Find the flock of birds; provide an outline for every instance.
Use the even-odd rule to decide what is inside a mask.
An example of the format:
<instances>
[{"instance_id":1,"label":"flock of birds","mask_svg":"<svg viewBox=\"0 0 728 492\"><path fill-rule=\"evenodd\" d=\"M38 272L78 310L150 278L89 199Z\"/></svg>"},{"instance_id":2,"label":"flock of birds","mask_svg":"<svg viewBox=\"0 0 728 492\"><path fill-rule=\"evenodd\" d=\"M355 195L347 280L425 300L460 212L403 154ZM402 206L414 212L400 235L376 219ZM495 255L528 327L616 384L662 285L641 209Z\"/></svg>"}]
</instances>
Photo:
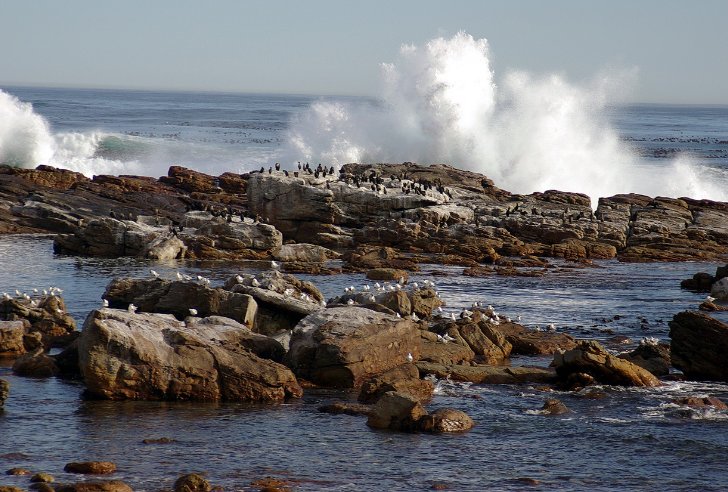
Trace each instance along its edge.
<instances>
[{"instance_id":1,"label":"flock of birds","mask_svg":"<svg viewBox=\"0 0 728 492\"><path fill-rule=\"evenodd\" d=\"M53 286L52 286L47 289L40 290L36 288L32 288L32 295L25 292L15 289L15 294L14 296L6 292L2 292L2 299L7 301L15 299L26 301L32 307L37 307L44 298L58 296L63 293L63 289Z\"/></svg>"}]
</instances>

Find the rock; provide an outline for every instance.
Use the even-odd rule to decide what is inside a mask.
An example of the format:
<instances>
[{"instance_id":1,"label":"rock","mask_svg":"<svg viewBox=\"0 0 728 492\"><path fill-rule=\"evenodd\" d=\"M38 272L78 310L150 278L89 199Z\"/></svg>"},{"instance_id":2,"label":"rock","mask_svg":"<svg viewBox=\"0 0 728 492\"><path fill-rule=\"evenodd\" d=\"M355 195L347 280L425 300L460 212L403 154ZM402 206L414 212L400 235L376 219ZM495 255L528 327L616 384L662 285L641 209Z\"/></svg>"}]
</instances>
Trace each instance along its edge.
<instances>
[{"instance_id":1,"label":"rock","mask_svg":"<svg viewBox=\"0 0 728 492\"><path fill-rule=\"evenodd\" d=\"M409 278L409 274L406 270L390 268L374 268L366 272L366 278L370 280L381 281L393 281L398 282L403 278L406 282Z\"/></svg>"},{"instance_id":2,"label":"rock","mask_svg":"<svg viewBox=\"0 0 728 492\"><path fill-rule=\"evenodd\" d=\"M373 377L366 381L362 384L358 398L362 403L374 403L385 393L391 391L409 395L420 401L424 401L429 400L432 396L434 386L430 381L420 380L418 368L413 364L407 363Z\"/></svg>"},{"instance_id":3,"label":"rock","mask_svg":"<svg viewBox=\"0 0 728 492\"><path fill-rule=\"evenodd\" d=\"M250 332L239 325L197 321L190 327L168 315L133 313L111 309L91 311L87 318L79 342L79 365L89 394L106 399L236 401L252 401L275 402L290 397L301 397L302 391L294 376L286 367L253 354L247 347L256 343L250 341Z\"/></svg>"},{"instance_id":4,"label":"rock","mask_svg":"<svg viewBox=\"0 0 728 492\"><path fill-rule=\"evenodd\" d=\"M341 256L340 254L327 248L317 245L301 243L295 244L287 244L283 245L277 250L273 251L273 257L277 260L287 262L297 262L322 263L332 259L335 259Z\"/></svg>"},{"instance_id":5,"label":"rock","mask_svg":"<svg viewBox=\"0 0 728 492\"><path fill-rule=\"evenodd\" d=\"M371 411L371 405L348 402L333 402L335 403L324 405L318 408L318 412L339 415L337 414L353 415L363 415L368 416Z\"/></svg>"},{"instance_id":6,"label":"rock","mask_svg":"<svg viewBox=\"0 0 728 492\"><path fill-rule=\"evenodd\" d=\"M67 485L56 486L54 490L57 492L133 492L133 489L127 484L119 480L111 480L107 481L88 481Z\"/></svg>"},{"instance_id":7,"label":"rock","mask_svg":"<svg viewBox=\"0 0 728 492\"><path fill-rule=\"evenodd\" d=\"M587 373L600 382L606 384L632 386L660 386L660 381L648 371L628 361L609 354L597 341L580 341L574 349L556 353L552 364L561 378L566 379L571 373Z\"/></svg>"},{"instance_id":8,"label":"rock","mask_svg":"<svg viewBox=\"0 0 728 492\"><path fill-rule=\"evenodd\" d=\"M180 477L175 481L174 488L174 492L207 492L211 491L211 484L202 476L195 473L190 473Z\"/></svg>"},{"instance_id":9,"label":"rock","mask_svg":"<svg viewBox=\"0 0 728 492\"><path fill-rule=\"evenodd\" d=\"M25 492L24 490L18 487L10 486L1 486L0 484L0 492Z\"/></svg>"},{"instance_id":10,"label":"rock","mask_svg":"<svg viewBox=\"0 0 728 492\"><path fill-rule=\"evenodd\" d=\"M51 294L35 294L27 298L20 296L0 300L0 318L9 321L21 321L26 324L24 335L40 333L42 344L46 349L54 347L64 347L77 336L75 320L67 313L63 299L57 295ZM37 348L37 341L30 338L23 338L24 351ZM15 327L11 331L18 337L17 325L11 325Z\"/></svg>"},{"instance_id":11,"label":"rock","mask_svg":"<svg viewBox=\"0 0 728 492\"><path fill-rule=\"evenodd\" d=\"M683 397L672 400L677 404L699 409L711 408L715 410L723 411L728 410L728 405L724 402L717 398L707 396L709 397Z\"/></svg>"},{"instance_id":12,"label":"rock","mask_svg":"<svg viewBox=\"0 0 728 492\"><path fill-rule=\"evenodd\" d=\"M410 320L402 319L358 307L337 307L323 310L305 317L295 328L285 362L298 376L324 386L345 387L358 387L367 379L407 362L408 354L417 360L420 347L418 327Z\"/></svg>"},{"instance_id":13,"label":"rock","mask_svg":"<svg viewBox=\"0 0 728 492\"><path fill-rule=\"evenodd\" d=\"M556 381L556 372L550 368L516 366L512 367L506 366L493 366L481 365L469 366L457 364L439 364L420 361L417 366L421 376L431 374L440 379L450 378L455 381L467 381L479 384L506 384L539 383L552 383Z\"/></svg>"},{"instance_id":14,"label":"rock","mask_svg":"<svg viewBox=\"0 0 728 492\"><path fill-rule=\"evenodd\" d=\"M189 308L197 309L197 316L202 317L214 315L227 317L252 328L257 312L257 304L251 296L219 288L213 288L190 281L171 281L159 279L114 278L107 287L103 296L112 308L126 309L129 304L134 304L140 312L150 312L172 314L179 320L190 316Z\"/></svg>"},{"instance_id":15,"label":"rock","mask_svg":"<svg viewBox=\"0 0 728 492\"><path fill-rule=\"evenodd\" d=\"M148 246L171 236L167 227L156 227L130 220L119 220L109 217L93 218L77 227L72 234L60 234L54 238L54 252L61 253L100 257L144 256Z\"/></svg>"},{"instance_id":16,"label":"rock","mask_svg":"<svg viewBox=\"0 0 728 492\"><path fill-rule=\"evenodd\" d=\"M0 379L0 409L2 409L9 395L9 390L10 386L8 382L4 379Z\"/></svg>"},{"instance_id":17,"label":"rock","mask_svg":"<svg viewBox=\"0 0 728 492\"><path fill-rule=\"evenodd\" d=\"M230 260L271 258L272 252L281 249L283 241L282 233L271 225L260 223L255 224L239 222L209 221L192 232L185 229L185 233L181 237L188 249L188 256L203 259L223 259Z\"/></svg>"},{"instance_id":18,"label":"rock","mask_svg":"<svg viewBox=\"0 0 728 492\"><path fill-rule=\"evenodd\" d=\"M11 468L5 472L6 475L19 476L29 475L33 473L29 470L22 468Z\"/></svg>"},{"instance_id":19,"label":"rock","mask_svg":"<svg viewBox=\"0 0 728 492\"><path fill-rule=\"evenodd\" d=\"M647 370L656 376L664 376L669 374L671 365L670 354L670 346L666 344L652 343L643 342L632 351L626 354L619 355L619 357L629 361Z\"/></svg>"},{"instance_id":20,"label":"rock","mask_svg":"<svg viewBox=\"0 0 728 492\"><path fill-rule=\"evenodd\" d=\"M404 257L396 250L390 247L370 246L361 246L354 250L343 255L342 259L345 263L348 270L353 271L368 271L376 269L390 268L400 270L415 271L419 270L418 265L413 261Z\"/></svg>"},{"instance_id":21,"label":"rock","mask_svg":"<svg viewBox=\"0 0 728 492\"><path fill-rule=\"evenodd\" d=\"M149 445L154 444L170 444L175 443L178 441L176 440L171 438L163 437L161 438L149 438L142 440L142 443L145 444Z\"/></svg>"},{"instance_id":22,"label":"rock","mask_svg":"<svg viewBox=\"0 0 728 492\"><path fill-rule=\"evenodd\" d=\"M109 474L116 471L116 466L113 462L99 461L89 461L87 462L71 462L65 465L64 470L69 473L84 474Z\"/></svg>"},{"instance_id":23,"label":"rock","mask_svg":"<svg viewBox=\"0 0 728 492\"><path fill-rule=\"evenodd\" d=\"M30 478L30 482L35 483L51 483L55 481L54 477L52 475L45 473L36 473Z\"/></svg>"},{"instance_id":24,"label":"rock","mask_svg":"<svg viewBox=\"0 0 728 492\"><path fill-rule=\"evenodd\" d=\"M386 429L400 431L411 432L419 430L419 422L427 413L418 400L409 395L392 392L387 392L379 399L372 409L367 421L367 425L376 429Z\"/></svg>"},{"instance_id":25,"label":"rock","mask_svg":"<svg viewBox=\"0 0 728 492\"><path fill-rule=\"evenodd\" d=\"M469 318L463 319L456 322L447 321L432 328L443 336L447 335L454 338L453 344L465 344L472 350L476 360L488 364L496 364L501 363L511 355L512 347L505 337L498 331L495 326L476 315L477 320Z\"/></svg>"},{"instance_id":26,"label":"rock","mask_svg":"<svg viewBox=\"0 0 728 492\"><path fill-rule=\"evenodd\" d=\"M475 358L475 354L468 344L461 337L459 343L443 343L438 341L436 334L429 332L421 331L421 351L419 360L436 364L457 364L463 362L470 362Z\"/></svg>"},{"instance_id":27,"label":"rock","mask_svg":"<svg viewBox=\"0 0 728 492\"><path fill-rule=\"evenodd\" d=\"M710 292L714 279L714 277L708 273L702 272L694 274L692 278L683 280L680 284L681 288L690 290L698 292Z\"/></svg>"},{"instance_id":28,"label":"rock","mask_svg":"<svg viewBox=\"0 0 728 492\"><path fill-rule=\"evenodd\" d=\"M16 356L25 353L24 338L26 327L22 320L15 321L0 321L0 356Z\"/></svg>"},{"instance_id":29,"label":"rock","mask_svg":"<svg viewBox=\"0 0 728 492\"><path fill-rule=\"evenodd\" d=\"M503 335L512 346L512 354L525 355L551 355L560 350L569 350L574 348L577 344L576 340L567 334L555 332L530 330L516 323L502 323L492 328Z\"/></svg>"},{"instance_id":30,"label":"rock","mask_svg":"<svg viewBox=\"0 0 728 492\"><path fill-rule=\"evenodd\" d=\"M681 370L687 379L700 380L728 381L728 365L725 360L725 355L728 351L728 325L707 315L697 312L685 311L675 315L669 324L671 341L670 349L673 366Z\"/></svg>"},{"instance_id":31,"label":"rock","mask_svg":"<svg viewBox=\"0 0 728 492\"><path fill-rule=\"evenodd\" d=\"M53 377L58 375L59 370L54 358L46 354L42 348L22 355L14 363L12 368L15 375L21 376L41 378Z\"/></svg>"},{"instance_id":32,"label":"rock","mask_svg":"<svg viewBox=\"0 0 728 492\"><path fill-rule=\"evenodd\" d=\"M541 410L544 414L551 415L560 415L565 414L571 412L560 400L554 399L547 399L544 404Z\"/></svg>"},{"instance_id":33,"label":"rock","mask_svg":"<svg viewBox=\"0 0 728 492\"><path fill-rule=\"evenodd\" d=\"M310 282L298 280L295 276L272 270L254 276L246 274L233 276L225 282L224 288L233 292L252 296L256 303L257 309L252 327L253 330L264 335L275 336L288 333L306 316L323 309L323 296L316 286Z\"/></svg>"},{"instance_id":34,"label":"rock","mask_svg":"<svg viewBox=\"0 0 728 492\"><path fill-rule=\"evenodd\" d=\"M712 284L710 291L711 296L718 300L724 301L728 301L728 277L725 277Z\"/></svg>"},{"instance_id":35,"label":"rock","mask_svg":"<svg viewBox=\"0 0 728 492\"><path fill-rule=\"evenodd\" d=\"M465 412L455 409L443 408L437 410L431 414L422 417L419 422L419 429L426 432L440 433L451 432L463 432L471 429L474 425L473 420Z\"/></svg>"}]
</instances>

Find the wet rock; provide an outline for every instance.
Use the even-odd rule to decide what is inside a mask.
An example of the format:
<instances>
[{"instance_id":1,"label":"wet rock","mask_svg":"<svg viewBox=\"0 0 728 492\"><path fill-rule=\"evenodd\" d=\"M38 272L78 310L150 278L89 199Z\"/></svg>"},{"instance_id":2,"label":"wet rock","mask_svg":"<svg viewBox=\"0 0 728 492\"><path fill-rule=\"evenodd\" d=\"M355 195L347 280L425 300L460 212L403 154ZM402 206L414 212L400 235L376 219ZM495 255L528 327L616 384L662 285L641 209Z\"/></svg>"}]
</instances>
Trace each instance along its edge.
<instances>
[{"instance_id":1,"label":"wet rock","mask_svg":"<svg viewBox=\"0 0 728 492\"><path fill-rule=\"evenodd\" d=\"M27 353L19 357L14 363L12 368L14 375L41 378L53 377L59 375L59 370L54 358L48 355L41 349L36 349L35 351Z\"/></svg>"},{"instance_id":2,"label":"wet rock","mask_svg":"<svg viewBox=\"0 0 728 492\"><path fill-rule=\"evenodd\" d=\"M557 399L547 399L544 404L542 408L542 412L549 415L560 415L565 414L571 412L564 403Z\"/></svg>"},{"instance_id":3,"label":"wet rock","mask_svg":"<svg viewBox=\"0 0 728 492\"><path fill-rule=\"evenodd\" d=\"M11 468L5 472L6 475L19 476L29 475L33 473L29 470L22 468Z\"/></svg>"},{"instance_id":4,"label":"wet rock","mask_svg":"<svg viewBox=\"0 0 728 492\"><path fill-rule=\"evenodd\" d=\"M456 364L464 362L470 362L475 358L475 354L466 342L461 338L455 343L443 343L439 341L435 333L425 331L421 331L420 335L421 339L421 347L419 360L436 364Z\"/></svg>"},{"instance_id":5,"label":"wet rock","mask_svg":"<svg viewBox=\"0 0 728 492\"><path fill-rule=\"evenodd\" d=\"M110 217L102 217L89 220L77 226L71 234L61 234L56 236L54 240L54 252L61 253L100 257L144 256L149 246L172 236L166 226L153 226L130 220L120 220Z\"/></svg>"},{"instance_id":6,"label":"wet rock","mask_svg":"<svg viewBox=\"0 0 728 492\"><path fill-rule=\"evenodd\" d=\"M410 271L415 271L419 270L419 266L413 261L404 257L401 253L390 247L374 246L367 245L365 246L360 246L355 250L348 252L343 255L342 259L345 263L348 270L353 271L368 271L376 269L390 268L394 269Z\"/></svg>"},{"instance_id":7,"label":"wet rock","mask_svg":"<svg viewBox=\"0 0 728 492\"><path fill-rule=\"evenodd\" d=\"M338 307L323 310L305 317L295 328L285 360L287 365L300 377L321 385L339 387L358 387L369 378L407 362L408 355L415 359L419 358L419 330L413 322L358 307Z\"/></svg>"},{"instance_id":8,"label":"wet rock","mask_svg":"<svg viewBox=\"0 0 728 492\"><path fill-rule=\"evenodd\" d=\"M654 343L650 341L641 343L639 346L629 353L620 355L619 357L629 361L649 371L656 376L664 376L669 374L671 365L670 352L670 346L667 344Z\"/></svg>"},{"instance_id":9,"label":"wet rock","mask_svg":"<svg viewBox=\"0 0 728 492\"><path fill-rule=\"evenodd\" d=\"M418 400L410 395L393 392L387 392L381 397L373 407L367 421L367 425L376 429L386 429L400 431L411 432L419 430L419 422L427 413Z\"/></svg>"},{"instance_id":10,"label":"wet rock","mask_svg":"<svg viewBox=\"0 0 728 492\"><path fill-rule=\"evenodd\" d=\"M210 483L202 476L195 473L187 474L180 477L175 481L174 488L174 492L208 492L212 489Z\"/></svg>"},{"instance_id":11,"label":"wet rock","mask_svg":"<svg viewBox=\"0 0 728 492\"><path fill-rule=\"evenodd\" d=\"M113 462L99 461L88 461L86 462L70 462L65 465L64 470L69 473L84 474L109 474L116 471L116 466Z\"/></svg>"},{"instance_id":12,"label":"wet rock","mask_svg":"<svg viewBox=\"0 0 728 492\"><path fill-rule=\"evenodd\" d=\"M12 486L0 486L0 492L23 492L25 491L21 488Z\"/></svg>"},{"instance_id":13,"label":"wet rock","mask_svg":"<svg viewBox=\"0 0 728 492\"><path fill-rule=\"evenodd\" d=\"M703 272L695 273L692 278L683 280L680 284L681 288L698 292L710 292L714 279L714 278L711 274Z\"/></svg>"},{"instance_id":14,"label":"wet rock","mask_svg":"<svg viewBox=\"0 0 728 492\"><path fill-rule=\"evenodd\" d=\"M686 378L693 380L705 380L728 381L728 366L725 361L725 355L728 351L728 324L722 322L702 313L689 311L685 311L675 315L669 324L671 341L670 348L672 364L683 372Z\"/></svg>"},{"instance_id":15,"label":"wet rock","mask_svg":"<svg viewBox=\"0 0 728 492\"><path fill-rule=\"evenodd\" d=\"M710 408L721 411L728 410L728 406L726 403L715 397L684 397L673 400L676 404L688 406L692 408L701 409Z\"/></svg>"},{"instance_id":16,"label":"wet rock","mask_svg":"<svg viewBox=\"0 0 728 492\"><path fill-rule=\"evenodd\" d=\"M35 483L51 483L55 481L55 479L52 475L45 473L36 473L30 478L30 482Z\"/></svg>"},{"instance_id":17,"label":"wet rock","mask_svg":"<svg viewBox=\"0 0 728 492\"><path fill-rule=\"evenodd\" d=\"M368 416L371 411L371 405L348 402L335 402L330 404L324 405L318 408L318 412L336 415L342 414L349 415L363 415Z\"/></svg>"},{"instance_id":18,"label":"wet rock","mask_svg":"<svg viewBox=\"0 0 728 492\"><path fill-rule=\"evenodd\" d=\"M728 300L728 277L725 277L712 284L710 291L711 296L718 300L724 301Z\"/></svg>"},{"instance_id":19,"label":"wet rock","mask_svg":"<svg viewBox=\"0 0 728 492\"><path fill-rule=\"evenodd\" d=\"M410 395L420 401L424 401L429 400L432 396L434 385L429 381L420 379L418 370L416 365L409 363L394 368L379 375L373 377L362 384L358 398L362 403L374 403L385 393L392 391Z\"/></svg>"},{"instance_id":20,"label":"wet rock","mask_svg":"<svg viewBox=\"0 0 728 492\"><path fill-rule=\"evenodd\" d=\"M444 337L448 336L456 339L450 343L460 344L464 343L472 350L477 361L488 364L496 364L501 363L511 355L512 345L507 341L506 337L497 330L497 326L486 321L478 311L473 318L466 318L455 322L449 321L432 328ZM445 339L438 338L441 344Z\"/></svg>"},{"instance_id":21,"label":"wet rock","mask_svg":"<svg viewBox=\"0 0 728 492\"><path fill-rule=\"evenodd\" d=\"M210 221L193 230L186 229L180 236L188 248L186 256L201 259L216 259L227 260L272 258L273 251L279 250L284 242L281 232L271 225L260 223Z\"/></svg>"},{"instance_id":22,"label":"wet rock","mask_svg":"<svg viewBox=\"0 0 728 492\"><path fill-rule=\"evenodd\" d=\"M479 384L519 384L528 382L533 383L552 383L556 381L556 372L550 368L529 367L521 366L499 366L477 365L469 366L457 364L441 364L419 361L417 366L421 376L431 374L440 379L450 378L455 381L467 381Z\"/></svg>"},{"instance_id":23,"label":"wet rock","mask_svg":"<svg viewBox=\"0 0 728 492\"><path fill-rule=\"evenodd\" d=\"M633 386L659 386L660 382L652 373L628 361L609 354L597 341L580 341L574 349L556 353L552 364L560 377L564 379L573 373L587 373L600 382L606 384Z\"/></svg>"},{"instance_id":24,"label":"wet rock","mask_svg":"<svg viewBox=\"0 0 728 492\"><path fill-rule=\"evenodd\" d=\"M463 432L469 430L474 426L474 421L465 412L454 409L445 408L436 410L432 413L422 417L419 422L419 430L426 432L438 433L453 432Z\"/></svg>"},{"instance_id":25,"label":"wet rock","mask_svg":"<svg viewBox=\"0 0 728 492\"><path fill-rule=\"evenodd\" d=\"M270 402L281 401L287 397L301 397L302 391L291 371L276 362L258 357L247 348L256 343L250 341L251 333L240 325L195 321L191 327L169 315L135 313L111 309L91 311L87 318L79 342L79 365L89 394L108 399L265 401Z\"/></svg>"},{"instance_id":26,"label":"wet rock","mask_svg":"<svg viewBox=\"0 0 728 492\"><path fill-rule=\"evenodd\" d=\"M262 492L289 492L292 490L290 482L276 478L270 477L265 477L251 482L251 486Z\"/></svg>"},{"instance_id":27,"label":"wet rock","mask_svg":"<svg viewBox=\"0 0 728 492\"><path fill-rule=\"evenodd\" d=\"M72 484L61 485L55 487L55 492L133 492L133 489L127 484L119 480L111 480L107 481L88 481Z\"/></svg>"},{"instance_id":28,"label":"wet rock","mask_svg":"<svg viewBox=\"0 0 728 492\"><path fill-rule=\"evenodd\" d=\"M149 445L154 444L170 444L175 443L178 441L176 440L171 438L163 437L161 438L152 438L144 439L141 443Z\"/></svg>"},{"instance_id":29,"label":"wet rock","mask_svg":"<svg viewBox=\"0 0 728 492\"><path fill-rule=\"evenodd\" d=\"M4 379L0 379L0 409L2 409L6 400L8 399L10 386L8 382Z\"/></svg>"},{"instance_id":30,"label":"wet rock","mask_svg":"<svg viewBox=\"0 0 728 492\"><path fill-rule=\"evenodd\" d=\"M272 256L277 260L287 262L322 263L332 259L335 259L341 256L340 254L327 248L312 244L300 243L288 244L282 245L279 249L274 251Z\"/></svg>"}]
</instances>

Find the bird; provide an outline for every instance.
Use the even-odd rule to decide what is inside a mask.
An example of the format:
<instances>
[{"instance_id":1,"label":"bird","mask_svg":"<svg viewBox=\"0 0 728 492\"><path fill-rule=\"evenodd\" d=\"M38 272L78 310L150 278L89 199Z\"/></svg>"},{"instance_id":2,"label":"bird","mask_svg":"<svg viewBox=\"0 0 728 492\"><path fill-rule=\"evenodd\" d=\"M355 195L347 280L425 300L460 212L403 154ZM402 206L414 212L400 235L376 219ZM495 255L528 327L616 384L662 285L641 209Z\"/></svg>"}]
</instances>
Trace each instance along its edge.
<instances>
[{"instance_id":1,"label":"bird","mask_svg":"<svg viewBox=\"0 0 728 492\"><path fill-rule=\"evenodd\" d=\"M259 281L255 278L254 277L251 281L251 286L255 287L259 287L261 285Z\"/></svg>"},{"instance_id":2,"label":"bird","mask_svg":"<svg viewBox=\"0 0 728 492\"><path fill-rule=\"evenodd\" d=\"M243 283L244 280L242 276L238 275L236 275L235 279L237 283Z\"/></svg>"},{"instance_id":3,"label":"bird","mask_svg":"<svg viewBox=\"0 0 728 492\"><path fill-rule=\"evenodd\" d=\"M102 299L102 305L104 308L109 307L109 303L107 299Z\"/></svg>"},{"instance_id":4,"label":"bird","mask_svg":"<svg viewBox=\"0 0 728 492\"><path fill-rule=\"evenodd\" d=\"M414 359L411 353L408 353L407 356L407 361L411 363Z\"/></svg>"},{"instance_id":5,"label":"bird","mask_svg":"<svg viewBox=\"0 0 728 492\"><path fill-rule=\"evenodd\" d=\"M155 279L159 279L159 273L152 269L149 270L149 271L153 278L154 277Z\"/></svg>"},{"instance_id":6,"label":"bird","mask_svg":"<svg viewBox=\"0 0 728 492\"><path fill-rule=\"evenodd\" d=\"M353 299L349 299L347 302L347 305L353 305L355 301Z\"/></svg>"},{"instance_id":7,"label":"bird","mask_svg":"<svg viewBox=\"0 0 728 492\"><path fill-rule=\"evenodd\" d=\"M711 303L715 301L717 299L711 296L709 294L705 299L706 302Z\"/></svg>"},{"instance_id":8,"label":"bird","mask_svg":"<svg viewBox=\"0 0 728 492\"><path fill-rule=\"evenodd\" d=\"M181 281L185 278L184 277L180 272L176 272L176 276L177 280Z\"/></svg>"},{"instance_id":9,"label":"bird","mask_svg":"<svg viewBox=\"0 0 728 492\"><path fill-rule=\"evenodd\" d=\"M274 260L272 260L271 263L271 268L276 269L280 267L280 264Z\"/></svg>"},{"instance_id":10,"label":"bird","mask_svg":"<svg viewBox=\"0 0 728 492\"><path fill-rule=\"evenodd\" d=\"M189 314L192 316L197 316L198 312L197 310L193 308L189 308Z\"/></svg>"},{"instance_id":11,"label":"bird","mask_svg":"<svg viewBox=\"0 0 728 492\"><path fill-rule=\"evenodd\" d=\"M129 303L128 309L127 307L128 312L133 314L136 312L137 308L132 302L130 305Z\"/></svg>"},{"instance_id":12,"label":"bird","mask_svg":"<svg viewBox=\"0 0 728 492\"><path fill-rule=\"evenodd\" d=\"M547 327L550 332L556 331L556 327L554 323L550 323Z\"/></svg>"}]
</instances>

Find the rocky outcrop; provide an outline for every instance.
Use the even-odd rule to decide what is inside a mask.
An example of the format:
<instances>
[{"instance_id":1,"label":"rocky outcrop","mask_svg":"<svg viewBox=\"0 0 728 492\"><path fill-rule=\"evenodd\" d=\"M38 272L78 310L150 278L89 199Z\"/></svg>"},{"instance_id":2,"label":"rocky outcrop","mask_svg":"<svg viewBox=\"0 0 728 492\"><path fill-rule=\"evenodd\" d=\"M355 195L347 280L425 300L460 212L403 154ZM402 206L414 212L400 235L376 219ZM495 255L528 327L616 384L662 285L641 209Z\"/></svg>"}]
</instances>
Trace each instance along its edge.
<instances>
[{"instance_id":1,"label":"rocky outcrop","mask_svg":"<svg viewBox=\"0 0 728 492\"><path fill-rule=\"evenodd\" d=\"M577 343L574 338L566 334L553 331L541 331L530 329L516 323L501 323L493 327L494 330L504 336L507 341L512 345L512 354L525 355L551 355L560 350L569 350L574 348Z\"/></svg>"},{"instance_id":2,"label":"rocky outcrop","mask_svg":"<svg viewBox=\"0 0 728 492\"><path fill-rule=\"evenodd\" d=\"M174 492L208 492L212 490L210 483L202 476L195 473L187 474L180 477L175 481L174 488Z\"/></svg>"},{"instance_id":3,"label":"rocky outcrop","mask_svg":"<svg viewBox=\"0 0 728 492\"><path fill-rule=\"evenodd\" d=\"M411 363L407 363L373 377L362 384L358 398L362 403L374 403L384 394L390 391L407 394L415 398L420 401L425 401L430 399L432 395L434 387L432 382L420 379L419 372L416 366Z\"/></svg>"},{"instance_id":4,"label":"rocky outcrop","mask_svg":"<svg viewBox=\"0 0 728 492\"><path fill-rule=\"evenodd\" d=\"M550 368L514 366L471 365L451 364L443 364L419 361L417 366L421 376L433 375L440 379L448 378L455 381L464 381L479 384L510 384L533 383L552 383L556 381L556 372Z\"/></svg>"},{"instance_id":5,"label":"rocky outcrop","mask_svg":"<svg viewBox=\"0 0 728 492\"><path fill-rule=\"evenodd\" d=\"M12 349L7 351L18 355L28 350L32 350L41 345L47 349L54 347L63 347L72 341L77 335L75 321L67 312L63 299L54 293L45 293L22 294L13 297L6 295L0 302L0 321L0 338L0 352L4 352L2 346L6 344L12 345Z\"/></svg>"},{"instance_id":6,"label":"rocky outcrop","mask_svg":"<svg viewBox=\"0 0 728 492\"><path fill-rule=\"evenodd\" d=\"M79 342L79 364L88 393L94 396L109 399L124 399L230 401L254 401L273 402L301 396L302 391L292 373L284 366L256 355L246 347L255 346L255 340L250 341L252 333L240 325L198 321L189 326L170 315L133 313L111 309L102 309L90 313L86 320Z\"/></svg>"},{"instance_id":7,"label":"rocky outcrop","mask_svg":"<svg viewBox=\"0 0 728 492\"><path fill-rule=\"evenodd\" d=\"M416 399L407 394L391 391L384 394L372 408L368 415L367 425L373 428L409 432L420 431L437 433L466 431L474 427L474 422L468 415L461 411L452 409L441 409L429 414Z\"/></svg>"},{"instance_id":8,"label":"rocky outcrop","mask_svg":"<svg viewBox=\"0 0 728 492\"><path fill-rule=\"evenodd\" d=\"M15 375L41 378L46 377L52 377L59 374L59 369L54 358L46 354L41 347L31 352L24 354L14 361L12 369Z\"/></svg>"},{"instance_id":9,"label":"rocky outcrop","mask_svg":"<svg viewBox=\"0 0 728 492\"><path fill-rule=\"evenodd\" d=\"M415 360L419 357L419 329L411 320L398 318L359 307L338 307L323 310L306 317L295 327L285 361L297 376L321 385L347 388L358 387L369 378L408 362L408 358Z\"/></svg>"},{"instance_id":10,"label":"rocky outcrop","mask_svg":"<svg viewBox=\"0 0 728 492\"><path fill-rule=\"evenodd\" d=\"M655 341L649 340L645 340L637 347L628 353L619 355L622 358L647 370L656 376L665 376L669 374L671 365L670 348L669 344L661 344Z\"/></svg>"},{"instance_id":11,"label":"rocky outcrop","mask_svg":"<svg viewBox=\"0 0 728 492\"><path fill-rule=\"evenodd\" d=\"M196 316L204 317L214 315L230 318L252 328L257 314L257 304L251 296L219 288L210 288L205 284L189 281L171 281L158 278L145 279L115 278L107 287L103 297L108 301L110 308L125 309L133 303L140 312L173 314L177 319L184 319L190 315L190 309L196 310Z\"/></svg>"},{"instance_id":12,"label":"rocky outcrop","mask_svg":"<svg viewBox=\"0 0 728 492\"><path fill-rule=\"evenodd\" d=\"M318 245L301 243L295 244L284 244L278 249L273 251L273 257L277 260L287 262L322 263L340 257L341 255L332 250Z\"/></svg>"},{"instance_id":13,"label":"rocky outcrop","mask_svg":"<svg viewBox=\"0 0 728 492\"><path fill-rule=\"evenodd\" d=\"M6 380L2 379L0 379L0 409L2 409L9 395L9 384Z\"/></svg>"},{"instance_id":14,"label":"rocky outcrop","mask_svg":"<svg viewBox=\"0 0 728 492\"><path fill-rule=\"evenodd\" d=\"M728 365L724 356L728 351L728 325L707 315L698 312L686 311L675 315L669 324L671 341L670 349L673 366L681 370L687 379L702 380L728 381Z\"/></svg>"},{"instance_id":15,"label":"rocky outcrop","mask_svg":"<svg viewBox=\"0 0 728 492\"><path fill-rule=\"evenodd\" d=\"M659 386L660 382L652 373L624 359L619 358L610 354L596 341L581 341L571 350L556 352L552 364L560 378L567 380L571 374L587 374L600 383L613 385L636 386Z\"/></svg>"}]
</instances>

